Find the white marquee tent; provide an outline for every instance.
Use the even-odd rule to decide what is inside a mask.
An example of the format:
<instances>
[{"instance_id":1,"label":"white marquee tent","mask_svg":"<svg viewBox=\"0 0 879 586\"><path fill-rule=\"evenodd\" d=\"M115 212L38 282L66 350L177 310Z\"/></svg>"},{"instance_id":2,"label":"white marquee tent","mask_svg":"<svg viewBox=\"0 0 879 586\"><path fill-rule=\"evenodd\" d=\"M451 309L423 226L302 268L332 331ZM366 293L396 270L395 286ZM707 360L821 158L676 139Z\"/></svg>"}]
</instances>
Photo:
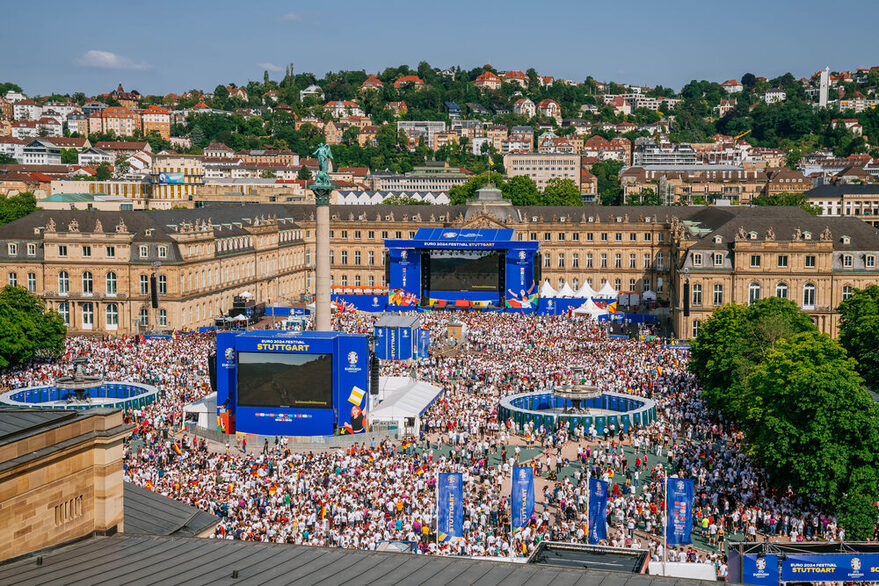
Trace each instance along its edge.
<instances>
[{"instance_id":1,"label":"white marquee tent","mask_svg":"<svg viewBox=\"0 0 879 586\"><path fill-rule=\"evenodd\" d=\"M597 294L597 297L603 299L609 299L614 298L614 299L618 296L618 292L612 286L609 281L606 281Z\"/></svg>"},{"instance_id":2,"label":"white marquee tent","mask_svg":"<svg viewBox=\"0 0 879 586\"><path fill-rule=\"evenodd\" d=\"M556 297L557 293L554 288L550 285L547 279L541 286L539 292L539 297L544 298L552 298Z\"/></svg>"},{"instance_id":3,"label":"white marquee tent","mask_svg":"<svg viewBox=\"0 0 879 586\"><path fill-rule=\"evenodd\" d=\"M566 281L557 294L557 297L564 298L571 298L575 297L575 293L568 283Z\"/></svg>"},{"instance_id":4,"label":"white marquee tent","mask_svg":"<svg viewBox=\"0 0 879 586\"><path fill-rule=\"evenodd\" d=\"M591 298L588 298L584 303L573 311L573 315L587 315L592 319L596 319L600 315L605 315L609 313L608 311L597 306Z\"/></svg>"}]
</instances>

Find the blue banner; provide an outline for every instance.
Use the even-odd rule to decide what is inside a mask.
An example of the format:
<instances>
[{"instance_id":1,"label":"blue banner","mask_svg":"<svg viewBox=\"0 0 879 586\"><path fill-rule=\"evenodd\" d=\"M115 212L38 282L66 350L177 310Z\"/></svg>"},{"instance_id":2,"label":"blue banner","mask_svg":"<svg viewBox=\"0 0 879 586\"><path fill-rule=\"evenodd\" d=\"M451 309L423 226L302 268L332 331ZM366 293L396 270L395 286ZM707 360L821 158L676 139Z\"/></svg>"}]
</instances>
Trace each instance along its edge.
<instances>
[{"instance_id":1,"label":"blue banner","mask_svg":"<svg viewBox=\"0 0 879 586\"><path fill-rule=\"evenodd\" d=\"M438 513L438 541L441 543L457 537L463 537L463 473L438 473L438 501L437 505Z\"/></svg>"},{"instance_id":2,"label":"blue banner","mask_svg":"<svg viewBox=\"0 0 879 586\"><path fill-rule=\"evenodd\" d=\"M529 522L534 510L535 501L533 468L529 467L515 467L513 471L512 492L512 516L513 530L525 527Z\"/></svg>"},{"instance_id":3,"label":"blue banner","mask_svg":"<svg viewBox=\"0 0 879 586\"><path fill-rule=\"evenodd\" d=\"M693 480L670 477L667 481L667 546L673 546L691 544L691 532L692 526L694 486Z\"/></svg>"},{"instance_id":4,"label":"blue banner","mask_svg":"<svg viewBox=\"0 0 879 586\"><path fill-rule=\"evenodd\" d=\"M879 580L879 554L789 554L781 563L781 580L785 582L806 582L851 581L862 582L875 581Z\"/></svg>"},{"instance_id":5,"label":"blue banner","mask_svg":"<svg viewBox=\"0 0 879 586\"><path fill-rule=\"evenodd\" d=\"M588 543L594 545L607 538L607 500L609 483L595 478L589 478L589 506L588 529Z\"/></svg>"},{"instance_id":6,"label":"blue banner","mask_svg":"<svg viewBox=\"0 0 879 586\"><path fill-rule=\"evenodd\" d=\"M742 579L743 583L759 586L774 586L779 584L778 577L778 556L773 554L771 555L760 556L748 554L744 556L743 565L743 574Z\"/></svg>"}]
</instances>

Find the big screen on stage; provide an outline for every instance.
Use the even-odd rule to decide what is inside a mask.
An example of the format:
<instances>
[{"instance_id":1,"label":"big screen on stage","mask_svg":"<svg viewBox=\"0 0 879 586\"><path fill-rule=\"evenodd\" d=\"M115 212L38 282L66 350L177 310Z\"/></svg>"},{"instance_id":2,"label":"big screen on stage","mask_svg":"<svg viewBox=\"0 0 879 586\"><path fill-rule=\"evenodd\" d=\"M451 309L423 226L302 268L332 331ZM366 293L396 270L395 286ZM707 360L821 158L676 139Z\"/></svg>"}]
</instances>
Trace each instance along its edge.
<instances>
[{"instance_id":1,"label":"big screen on stage","mask_svg":"<svg viewBox=\"0 0 879 586\"><path fill-rule=\"evenodd\" d=\"M246 407L274 407L308 409L329 409L333 407L332 362L332 354L269 353L253 352L239 352L237 373L238 381L238 405Z\"/></svg>"},{"instance_id":2,"label":"big screen on stage","mask_svg":"<svg viewBox=\"0 0 879 586\"><path fill-rule=\"evenodd\" d=\"M490 292L499 290L499 280L500 276L498 255L492 251L430 251L430 291L460 292Z\"/></svg>"}]
</instances>

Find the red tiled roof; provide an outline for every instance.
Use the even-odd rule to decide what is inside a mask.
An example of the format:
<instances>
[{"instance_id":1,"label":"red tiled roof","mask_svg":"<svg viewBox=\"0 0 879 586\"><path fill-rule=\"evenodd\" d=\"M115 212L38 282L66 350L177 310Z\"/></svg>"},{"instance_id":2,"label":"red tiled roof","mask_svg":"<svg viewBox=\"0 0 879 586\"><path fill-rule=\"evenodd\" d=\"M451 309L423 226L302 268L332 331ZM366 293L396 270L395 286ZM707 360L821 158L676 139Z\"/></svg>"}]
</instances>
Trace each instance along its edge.
<instances>
[{"instance_id":1,"label":"red tiled roof","mask_svg":"<svg viewBox=\"0 0 879 586\"><path fill-rule=\"evenodd\" d=\"M149 144L145 142L109 141L99 141L94 146L99 149L106 150L125 150L136 151L143 150Z\"/></svg>"},{"instance_id":2,"label":"red tiled roof","mask_svg":"<svg viewBox=\"0 0 879 586\"><path fill-rule=\"evenodd\" d=\"M415 85L423 85L423 81L417 76L413 75L406 75L408 76L403 76L397 79L394 84L394 88L398 88L402 85L407 83L411 83Z\"/></svg>"}]
</instances>

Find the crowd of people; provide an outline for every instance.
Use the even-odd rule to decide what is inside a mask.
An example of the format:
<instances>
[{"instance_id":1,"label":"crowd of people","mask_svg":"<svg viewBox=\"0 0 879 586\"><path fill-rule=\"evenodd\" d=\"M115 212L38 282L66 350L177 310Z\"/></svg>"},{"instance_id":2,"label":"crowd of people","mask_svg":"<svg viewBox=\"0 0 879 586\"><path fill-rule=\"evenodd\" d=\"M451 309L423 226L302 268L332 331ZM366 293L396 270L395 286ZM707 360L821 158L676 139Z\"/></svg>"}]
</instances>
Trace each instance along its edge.
<instances>
[{"instance_id":1,"label":"crowd of people","mask_svg":"<svg viewBox=\"0 0 879 586\"><path fill-rule=\"evenodd\" d=\"M415 363L383 362L382 375L413 375L442 387L443 393L423 416L420 436L399 439L368 437L346 449L301 450L281 439L255 446L233 440L223 445L180 433L183 405L210 393L207 362L214 345L212 334L180 335L173 339L69 337L63 357L2 373L1 389L49 383L54 377L72 372L71 359L86 356L89 371L109 379L151 383L162 389L159 401L125 415L136 428L125 450L124 479L217 515L216 538L374 549L393 541L405 542L420 553L501 557L529 555L542 539L587 542L587 477L602 478L610 483L607 545L648 550L653 560L712 562L721 578L726 572L723 546L735 534L743 540L842 540L845 534L833 519L800 495L770 489L758 463L749 458L740 434L703 406L697 383L687 369L687 352L658 342L610 337L605 326L575 318L499 313L462 313L454 316L464 324L465 339L454 346L446 340L446 326L451 314L439 311L422 315L434 343L429 357ZM571 381L576 376L605 390L647 396L657 402L657 420L644 427L625 429L553 429L498 420L497 404L507 394L546 390ZM698 547L662 551L663 481L669 474L694 479L696 487L694 533L703 540ZM440 543L436 537L436 477L447 470L464 473L464 538ZM536 471L537 507L527 527L510 528L510 482L513 466L532 465ZM333 318L336 330L365 333L371 331L374 317L361 313L342 313Z\"/></svg>"}]
</instances>

